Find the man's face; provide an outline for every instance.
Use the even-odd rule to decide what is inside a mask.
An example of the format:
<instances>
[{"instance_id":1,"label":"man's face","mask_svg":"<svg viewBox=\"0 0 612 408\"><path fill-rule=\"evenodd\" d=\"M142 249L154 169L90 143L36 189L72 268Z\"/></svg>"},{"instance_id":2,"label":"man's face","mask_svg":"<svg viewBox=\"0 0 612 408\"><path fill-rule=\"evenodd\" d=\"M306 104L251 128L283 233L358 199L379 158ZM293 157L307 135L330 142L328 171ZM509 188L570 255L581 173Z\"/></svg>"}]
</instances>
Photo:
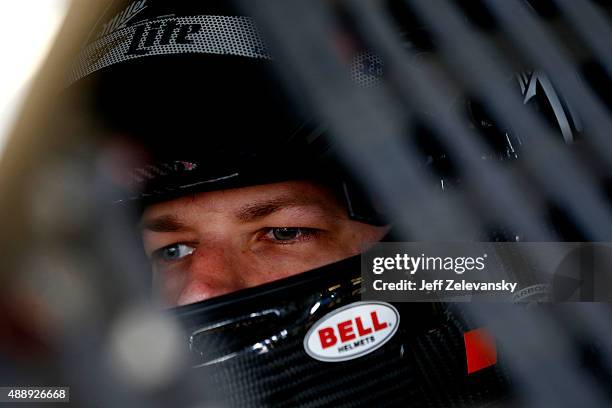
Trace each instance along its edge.
<instances>
[{"instance_id":1,"label":"man's face","mask_svg":"<svg viewBox=\"0 0 612 408\"><path fill-rule=\"evenodd\" d=\"M331 191L315 183L304 181L292 181L220 191L200 193L149 206L143 214L141 225L145 250L152 263L155 285L163 304L170 307L192 303L244 288L254 286L299 273L360 253L367 244L380 240L387 231L387 227L377 227L350 220L345 208Z\"/></svg>"}]
</instances>

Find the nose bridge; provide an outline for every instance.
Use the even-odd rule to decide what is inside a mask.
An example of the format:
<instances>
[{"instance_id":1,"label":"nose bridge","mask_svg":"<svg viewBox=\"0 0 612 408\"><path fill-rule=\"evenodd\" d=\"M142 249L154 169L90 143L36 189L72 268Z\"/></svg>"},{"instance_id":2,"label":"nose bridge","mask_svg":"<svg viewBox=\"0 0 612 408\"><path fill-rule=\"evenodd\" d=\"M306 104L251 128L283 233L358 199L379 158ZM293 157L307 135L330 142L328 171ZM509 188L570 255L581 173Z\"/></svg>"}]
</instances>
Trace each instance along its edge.
<instances>
[{"instance_id":1,"label":"nose bridge","mask_svg":"<svg viewBox=\"0 0 612 408\"><path fill-rule=\"evenodd\" d=\"M224 294L246 287L246 282L242 279L240 263L241 265L240 257L232 251L230 245L224 245L220 242L200 246L192 255L192 258L185 282L177 301L178 305L188 304Z\"/></svg>"}]
</instances>

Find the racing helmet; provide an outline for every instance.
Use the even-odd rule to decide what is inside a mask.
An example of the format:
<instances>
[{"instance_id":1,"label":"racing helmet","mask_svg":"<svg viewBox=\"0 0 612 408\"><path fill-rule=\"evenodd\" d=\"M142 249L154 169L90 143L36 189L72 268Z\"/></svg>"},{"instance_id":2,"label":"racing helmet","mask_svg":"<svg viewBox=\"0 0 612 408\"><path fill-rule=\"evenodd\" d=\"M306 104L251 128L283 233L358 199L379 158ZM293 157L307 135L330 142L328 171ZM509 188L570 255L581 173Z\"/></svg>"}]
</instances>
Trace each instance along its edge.
<instances>
[{"instance_id":1,"label":"racing helmet","mask_svg":"<svg viewBox=\"0 0 612 408\"><path fill-rule=\"evenodd\" d=\"M188 1L140 0L112 2L88 37L69 74L67 92L88 95L84 103L112 137L127 140L144 152L143 164L133 168L115 203L140 207L198 192L213 191L297 179L317 180L343 196L349 218L375 225L387 224L383 211L363 190L339 158L322 122L289 101L270 69L275 61L253 18L246 16L224 1ZM291 277L171 310L184 327L185 343L193 357L194 372L221 406L404 406L409 402L417 406L454 406L486 404L506 397L509 387L501 355L473 372L469 370L467 334L478 328L464 314L437 303L386 304L363 302L359 256ZM357 308L370 319L364 329L387 331L385 341L363 353L352 353L350 359L324 360L312 355L306 340L319 322ZM358 46L346 46L340 40L354 82L359 86L373 86L384 73L383 61ZM519 141L509 129L494 132L505 158L516 157ZM455 175L444 173L446 154L427 144L424 166L432 165L448 181ZM466 105L476 126L498 129L474 103ZM525 73L521 83L528 102L535 94ZM392 320L382 322L376 319L386 311ZM544 85L547 95L554 91L552 86ZM543 74L530 74L542 80Z\"/></svg>"}]
</instances>

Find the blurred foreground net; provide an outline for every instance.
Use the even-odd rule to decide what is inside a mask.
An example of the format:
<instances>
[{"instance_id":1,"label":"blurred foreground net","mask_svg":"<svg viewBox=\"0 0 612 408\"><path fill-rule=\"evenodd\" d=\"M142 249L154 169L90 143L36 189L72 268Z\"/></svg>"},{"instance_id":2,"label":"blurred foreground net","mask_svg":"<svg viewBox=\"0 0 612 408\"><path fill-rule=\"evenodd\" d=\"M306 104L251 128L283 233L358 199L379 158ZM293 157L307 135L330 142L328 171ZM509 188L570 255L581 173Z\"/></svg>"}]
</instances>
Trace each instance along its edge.
<instances>
[{"instance_id":1,"label":"blurred foreground net","mask_svg":"<svg viewBox=\"0 0 612 408\"><path fill-rule=\"evenodd\" d=\"M243 0L236 5L256 17L276 59L280 61L278 74L296 107L322 122L346 164L388 211L403 240L607 241L612 237L612 137L612 28L608 4L586 0L491 0L471 1L415 0L261 1ZM6 252L5 287L19 289L3 298L7 338L33 339L32 344L7 344L11 355L0 368L5 383L64 381L75 385L74 400L85 402L91 397L105 406L192 406L207 387L193 381L180 355L174 353L173 322L146 314L147 289L133 271L145 271L144 260L135 258L126 222L102 204L110 195L114 146L103 147L81 137L90 124L56 118L70 134L58 139L57 145L40 141L44 132L38 129L39 147L28 156L16 146L7 150L8 159L29 161L19 183L5 174L15 174L11 166L2 177L2 203L7 226L1 243ZM490 327L508 358L508 369L524 406L609 406L612 399L612 315L609 305L588 303L518 309L505 305L471 305L460 311L469 319ZM36 325L37 333L21 320L36 315L41 304L50 320ZM57 360L36 359L47 346L63 350ZM12 362L21 347L33 357L30 366ZM123 345L142 351L133 359L126 357ZM37 344L39 336L52 344ZM36 294L31 303L25 294Z\"/></svg>"},{"instance_id":2,"label":"blurred foreground net","mask_svg":"<svg viewBox=\"0 0 612 408\"><path fill-rule=\"evenodd\" d=\"M609 241L612 229L609 197L612 150L610 103L610 55L612 40L609 10L605 4L582 0L533 1L495 0L458 2L409 0L385 2L381 1L353 0L331 3L287 1L241 3L260 18L274 48L287 69L281 73L296 100L325 117L350 166L380 195L401 227L405 240L463 239L476 232L486 239L533 241ZM491 326L509 355L511 374L527 406L601 406L610 405L610 307L603 304L578 304L523 311L501 305L471 305L465 313ZM380 57L383 72L376 86L358 89L349 83L341 47L352 41L351 46ZM426 165L418 160L423 136L437 146ZM364 60L360 69L377 76L372 67L378 60ZM451 172L442 165L429 174L427 164L451 161ZM584 355L595 355L586 365ZM442 195L437 180L442 178Z\"/></svg>"}]
</instances>

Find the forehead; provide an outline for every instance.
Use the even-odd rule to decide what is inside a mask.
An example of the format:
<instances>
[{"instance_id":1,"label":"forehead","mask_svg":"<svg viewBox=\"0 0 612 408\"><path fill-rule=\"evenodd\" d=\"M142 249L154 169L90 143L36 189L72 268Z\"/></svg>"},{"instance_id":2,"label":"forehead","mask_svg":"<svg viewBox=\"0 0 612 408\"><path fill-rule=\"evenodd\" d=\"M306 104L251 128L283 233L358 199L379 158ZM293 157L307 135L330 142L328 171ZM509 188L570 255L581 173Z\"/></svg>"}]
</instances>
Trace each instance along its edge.
<instances>
[{"instance_id":1,"label":"forehead","mask_svg":"<svg viewBox=\"0 0 612 408\"><path fill-rule=\"evenodd\" d=\"M286 207L308 206L323 211L336 214L341 211L342 207L335 193L330 189L318 183L307 181L290 181L288 182L276 183L225 190L199 193L151 205L147 207L143 215L143 220L170 213L177 215L189 216L189 214L206 212L215 213L236 213L247 208L251 207L255 210L257 206L268 206L281 208Z\"/></svg>"}]
</instances>

